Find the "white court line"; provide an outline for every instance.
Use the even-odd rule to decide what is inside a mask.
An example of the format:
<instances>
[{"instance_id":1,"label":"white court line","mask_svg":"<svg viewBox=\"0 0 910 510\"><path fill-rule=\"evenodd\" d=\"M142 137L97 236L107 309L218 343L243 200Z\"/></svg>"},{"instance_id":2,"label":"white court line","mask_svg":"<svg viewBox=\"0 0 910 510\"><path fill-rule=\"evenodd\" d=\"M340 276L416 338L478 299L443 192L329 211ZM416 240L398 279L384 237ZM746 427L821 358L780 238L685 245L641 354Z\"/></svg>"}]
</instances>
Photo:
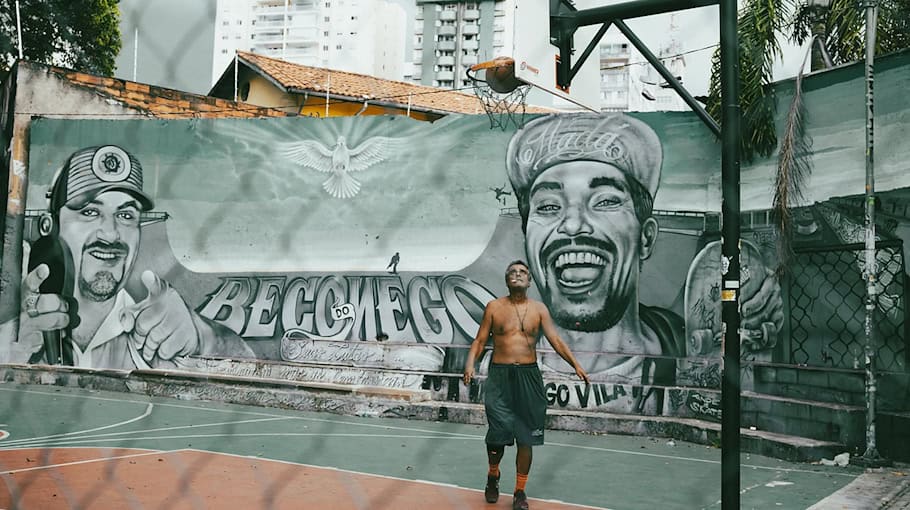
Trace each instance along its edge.
<instances>
[{"instance_id":1,"label":"white court line","mask_svg":"<svg viewBox=\"0 0 910 510\"><path fill-rule=\"evenodd\" d=\"M430 434L444 434L449 436L473 439L485 437L481 435L429 430L418 428L348 422L344 421L292 416L291 419L318 422L394 430L429 433ZM644 456L674 460L714 464L720 465L721 461L638 452L590 446L575 445L563 443L545 443L554 446L582 449L612 453ZM62 396L118 402L142 403L141 401L122 399L44 392L32 390L20 390L0 387L0 391L31 393L49 396ZM747 468L823 475L824 476L835 475L851 477L857 476L852 474L791 468L772 467L743 464L741 468ZM158 403L155 405L185 409L202 410L226 413L241 414L275 417L283 417L283 415L252 411L232 411L224 409L198 407L174 404Z\"/></svg>"},{"instance_id":2,"label":"white court line","mask_svg":"<svg viewBox=\"0 0 910 510\"><path fill-rule=\"evenodd\" d=\"M472 438L478 435L444 431L430 430L417 428L352 422L296 416L278 415L273 413L200 407L186 405L162 403L154 404L159 407L169 407L173 408L234 414L246 414L255 416L276 417L284 417L295 420L325 423L336 425L347 425L373 428L397 430L468 437ZM123 403L135 403L140 404L145 403L137 400L119 399L101 397L44 392L29 390L18 390L0 387L0 391L28 393L49 396L63 396L71 398L78 398ZM223 405L241 406L245 404L225 403L215 403ZM315 413L319 411L298 411Z\"/></svg>"},{"instance_id":3,"label":"white court line","mask_svg":"<svg viewBox=\"0 0 910 510\"><path fill-rule=\"evenodd\" d=\"M273 462L288 465L341 472L356 475L360 475L404 482L410 482L442 487L452 487L472 492L480 493L482 491L478 489L461 487L450 484L421 480L410 479L379 474L361 472L328 466L323 466L273 459L266 459L259 457L220 452L212 452L190 448L177 451L197 452L214 455L218 455L264 462ZM558 500L530 498L529 496L529 501L543 501L557 503L582 509L601 510L610 510L609 508L569 503Z\"/></svg>"},{"instance_id":4,"label":"white court line","mask_svg":"<svg viewBox=\"0 0 910 510\"><path fill-rule=\"evenodd\" d=\"M82 435L75 439L83 440L93 438L107 438L122 435L165 431L216 426L266 422L280 420L290 418L278 417L272 418L263 418L225 422L208 423L146 429L110 433L106 434ZM44 438L37 438L13 440L6 443L0 443L0 450L4 449L7 445L16 447L35 442L41 442L40 440L55 436L47 436ZM64 436L70 434L60 434Z\"/></svg>"},{"instance_id":5,"label":"white court line","mask_svg":"<svg viewBox=\"0 0 910 510\"><path fill-rule=\"evenodd\" d=\"M4 471L0 471L0 474L15 474L24 472L35 471L54 468L93 463L111 460L125 459L158 454L165 455L173 452L164 452L153 450L143 453L112 457L106 457L56 464L35 467Z\"/></svg>"},{"instance_id":6,"label":"white court line","mask_svg":"<svg viewBox=\"0 0 910 510\"><path fill-rule=\"evenodd\" d=\"M3 444L4 446L8 444L16 445L20 442L28 442L65 437L104 430L129 424L138 421L147 417L151 414L154 404L148 403L146 410L142 415L120 422L90 429L83 430L38 437L12 440Z\"/></svg>"},{"instance_id":7,"label":"white court line","mask_svg":"<svg viewBox=\"0 0 910 510\"><path fill-rule=\"evenodd\" d=\"M64 444L70 445L79 444L90 444L129 441L175 439L218 438L261 437L322 437L367 438L398 439L438 439L465 440L469 438L433 435L427 436L409 436L397 434L371 434L365 433L361 434L345 433L290 433L251 433L229 434L205 434L135 437L92 439L81 439L67 440ZM54 447L56 443L50 442L46 443L37 443L28 447L35 448L41 446L49 446ZM473 440L483 440L483 436L478 436Z\"/></svg>"}]
</instances>

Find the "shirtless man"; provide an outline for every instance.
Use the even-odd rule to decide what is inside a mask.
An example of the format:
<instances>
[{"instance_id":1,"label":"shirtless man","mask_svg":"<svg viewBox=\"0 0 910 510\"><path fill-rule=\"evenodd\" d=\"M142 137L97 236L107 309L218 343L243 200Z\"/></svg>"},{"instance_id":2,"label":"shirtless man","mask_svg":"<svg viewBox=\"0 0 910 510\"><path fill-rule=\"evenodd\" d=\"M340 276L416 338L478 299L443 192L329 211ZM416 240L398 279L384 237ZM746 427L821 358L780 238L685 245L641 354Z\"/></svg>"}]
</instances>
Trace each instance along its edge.
<instances>
[{"instance_id":1,"label":"shirtless man","mask_svg":"<svg viewBox=\"0 0 910 510\"><path fill-rule=\"evenodd\" d=\"M589 383L588 376L559 335L547 308L542 303L526 297L531 283L530 269L525 262L518 260L508 266L504 277L510 294L487 303L478 332L469 350L464 372L464 383L469 384L475 373L475 362L491 335L493 339L493 354L485 389L485 407L489 427L486 438L489 467L485 496L488 503L496 503L499 495L499 464L503 456L505 447L517 443L516 468L517 474L512 509L528 509L527 498L524 491L532 459L532 445L543 445L547 403L542 377L537 365L536 343L541 330L557 354L573 367L579 378Z\"/></svg>"}]
</instances>

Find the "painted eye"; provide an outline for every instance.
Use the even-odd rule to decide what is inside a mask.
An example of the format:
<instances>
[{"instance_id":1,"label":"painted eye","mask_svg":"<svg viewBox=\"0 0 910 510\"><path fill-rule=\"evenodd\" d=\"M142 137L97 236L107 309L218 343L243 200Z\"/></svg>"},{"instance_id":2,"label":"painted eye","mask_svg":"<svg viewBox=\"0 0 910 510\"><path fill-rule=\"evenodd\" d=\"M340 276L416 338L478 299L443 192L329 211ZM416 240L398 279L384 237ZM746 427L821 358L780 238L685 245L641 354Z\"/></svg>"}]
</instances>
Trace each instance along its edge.
<instances>
[{"instance_id":1,"label":"painted eye","mask_svg":"<svg viewBox=\"0 0 910 510\"><path fill-rule=\"evenodd\" d=\"M85 208L80 211L81 216L92 217L96 217L100 215L100 213L98 209L92 208Z\"/></svg>"},{"instance_id":2,"label":"painted eye","mask_svg":"<svg viewBox=\"0 0 910 510\"><path fill-rule=\"evenodd\" d=\"M124 221L131 222L137 219L137 215L134 211L126 210L122 210L117 213L118 218Z\"/></svg>"},{"instance_id":3,"label":"painted eye","mask_svg":"<svg viewBox=\"0 0 910 510\"><path fill-rule=\"evenodd\" d=\"M536 207L536 212L543 214L550 214L559 212L562 208L558 205L554 204L543 204Z\"/></svg>"},{"instance_id":4,"label":"painted eye","mask_svg":"<svg viewBox=\"0 0 910 510\"><path fill-rule=\"evenodd\" d=\"M600 200L595 204L595 208L614 208L623 204L624 200L620 197L607 197Z\"/></svg>"}]
</instances>

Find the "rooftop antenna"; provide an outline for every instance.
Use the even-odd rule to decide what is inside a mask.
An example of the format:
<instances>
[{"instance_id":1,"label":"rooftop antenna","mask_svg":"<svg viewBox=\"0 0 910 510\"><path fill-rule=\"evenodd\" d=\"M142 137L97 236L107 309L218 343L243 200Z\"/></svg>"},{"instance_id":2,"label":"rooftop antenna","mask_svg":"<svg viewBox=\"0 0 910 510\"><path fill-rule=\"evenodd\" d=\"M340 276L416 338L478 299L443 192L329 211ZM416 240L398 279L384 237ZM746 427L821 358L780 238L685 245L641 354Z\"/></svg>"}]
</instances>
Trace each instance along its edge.
<instances>
[{"instance_id":1,"label":"rooftop antenna","mask_svg":"<svg viewBox=\"0 0 910 510\"><path fill-rule=\"evenodd\" d=\"M139 31L137 25L134 30L134 41L133 64L133 70L132 81L135 82L137 81L137 73L138 51L138 35Z\"/></svg>"},{"instance_id":2,"label":"rooftop antenna","mask_svg":"<svg viewBox=\"0 0 910 510\"><path fill-rule=\"evenodd\" d=\"M21 61L23 58L23 52L22 35L21 26L20 5L19 0L16 0L16 19L17 27L18 49L18 56Z\"/></svg>"},{"instance_id":3,"label":"rooftop antenna","mask_svg":"<svg viewBox=\"0 0 910 510\"><path fill-rule=\"evenodd\" d=\"M234 94L233 98L234 102L238 102L238 53L235 49L234 64Z\"/></svg>"}]
</instances>

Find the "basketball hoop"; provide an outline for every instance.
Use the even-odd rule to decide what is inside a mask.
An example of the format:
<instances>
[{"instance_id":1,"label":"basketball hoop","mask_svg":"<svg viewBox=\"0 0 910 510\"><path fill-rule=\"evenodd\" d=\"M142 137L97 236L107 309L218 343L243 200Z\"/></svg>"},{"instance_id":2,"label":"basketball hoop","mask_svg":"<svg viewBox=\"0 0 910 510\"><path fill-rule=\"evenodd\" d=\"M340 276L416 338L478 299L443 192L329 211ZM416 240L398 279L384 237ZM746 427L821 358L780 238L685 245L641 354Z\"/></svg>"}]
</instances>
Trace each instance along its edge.
<instances>
[{"instance_id":1,"label":"basketball hoop","mask_svg":"<svg viewBox=\"0 0 910 510\"><path fill-rule=\"evenodd\" d=\"M476 64L466 71L467 76L472 82L475 94L481 102L491 122L491 129L498 127L505 131L510 122L518 128L523 127L526 108L526 99L531 86L515 77L514 68L514 59L507 57L498 57L493 60Z\"/></svg>"}]
</instances>

